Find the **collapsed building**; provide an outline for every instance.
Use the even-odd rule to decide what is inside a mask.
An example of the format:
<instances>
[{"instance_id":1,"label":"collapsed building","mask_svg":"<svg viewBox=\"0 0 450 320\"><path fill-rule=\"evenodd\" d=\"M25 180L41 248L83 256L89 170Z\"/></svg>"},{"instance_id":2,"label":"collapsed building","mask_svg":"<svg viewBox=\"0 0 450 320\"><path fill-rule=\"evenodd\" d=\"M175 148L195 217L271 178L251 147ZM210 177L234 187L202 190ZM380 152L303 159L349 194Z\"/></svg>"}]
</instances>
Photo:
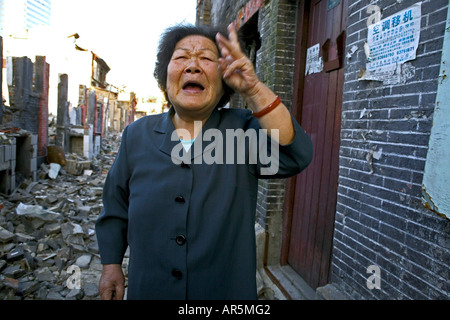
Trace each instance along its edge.
<instances>
[{"instance_id":1,"label":"collapsed building","mask_svg":"<svg viewBox=\"0 0 450 320\"><path fill-rule=\"evenodd\" d=\"M63 159L65 153L74 153L91 161L99 152L104 134L110 132L121 132L125 126L134 121L137 99L134 93L130 93L128 99L116 88L106 82L106 75L110 69L105 61L92 52L79 48L76 54L84 54L84 64L78 68L89 70L89 83L73 84L78 88L79 98L75 103L69 99L69 74L58 74L57 99L57 115L53 117L49 112L50 66L45 56L36 56L34 62L28 57L1 57L7 73L6 85L1 84L2 88L7 88L8 93L2 92L3 96L0 117L0 193L11 194L21 180L29 178L36 181L37 171L42 163L56 162L63 166L67 165ZM55 150L59 150L59 156L53 157ZM7 106L2 105L8 100Z\"/></svg>"},{"instance_id":2,"label":"collapsed building","mask_svg":"<svg viewBox=\"0 0 450 320\"><path fill-rule=\"evenodd\" d=\"M89 58L84 67L91 70L90 83L75 84L80 91L75 107L68 95L70 74L58 74L57 99L57 115L53 117L49 110L51 66L45 56L36 56L34 62L28 57L2 57L4 69L0 76L0 88L8 88L2 91L3 98L0 104L0 300L37 299L59 300L64 299L99 299L97 286L101 268L93 225L102 207L101 199L103 184L109 167L112 163L120 140L120 134L124 127L134 120L137 100L133 92L127 97L106 83L106 74L109 70L108 64L93 53L84 51ZM84 270L78 281L71 281L77 275L72 267ZM2 40L0 36L0 55L2 55ZM81 289L78 283L84 284Z\"/></svg>"}]
</instances>

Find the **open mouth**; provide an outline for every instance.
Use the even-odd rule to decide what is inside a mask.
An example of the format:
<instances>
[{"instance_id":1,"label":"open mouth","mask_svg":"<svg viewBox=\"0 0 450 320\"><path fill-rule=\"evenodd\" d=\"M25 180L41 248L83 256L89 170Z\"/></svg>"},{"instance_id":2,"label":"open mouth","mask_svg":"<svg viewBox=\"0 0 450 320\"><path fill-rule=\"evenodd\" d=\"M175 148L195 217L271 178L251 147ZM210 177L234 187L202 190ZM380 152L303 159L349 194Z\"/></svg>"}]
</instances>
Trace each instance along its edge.
<instances>
[{"instance_id":1,"label":"open mouth","mask_svg":"<svg viewBox=\"0 0 450 320\"><path fill-rule=\"evenodd\" d=\"M188 82L183 86L183 90L190 91L200 92L204 90L205 89L200 83L196 82Z\"/></svg>"}]
</instances>

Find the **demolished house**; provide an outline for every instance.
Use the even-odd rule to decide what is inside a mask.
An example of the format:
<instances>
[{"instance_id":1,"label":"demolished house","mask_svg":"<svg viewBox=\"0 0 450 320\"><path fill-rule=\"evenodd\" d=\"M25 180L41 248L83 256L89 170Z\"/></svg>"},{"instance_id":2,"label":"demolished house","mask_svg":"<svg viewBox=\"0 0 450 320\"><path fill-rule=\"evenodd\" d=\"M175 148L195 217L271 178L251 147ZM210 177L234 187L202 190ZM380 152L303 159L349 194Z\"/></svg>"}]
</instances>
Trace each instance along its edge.
<instances>
[{"instance_id":1,"label":"demolished house","mask_svg":"<svg viewBox=\"0 0 450 320\"><path fill-rule=\"evenodd\" d=\"M61 167L55 163L41 163L36 180L29 178L23 180L10 195L0 194L0 300L19 300L23 299L42 300L62 300L99 299L97 286L101 272L101 267L94 227L95 222L102 207L101 199L104 181L109 168L114 160L116 151L120 142L120 135L116 133L103 142L100 154L85 167L75 167L81 163L86 163L81 157L71 154L65 159L66 165ZM76 170L75 174L70 174L68 170Z\"/></svg>"},{"instance_id":2,"label":"demolished house","mask_svg":"<svg viewBox=\"0 0 450 320\"><path fill-rule=\"evenodd\" d=\"M36 56L34 63L29 57L8 57L4 59L4 72L0 74L0 88L7 87L7 91L2 91L3 100L0 106L0 300L41 299L57 300L62 299L99 299L97 286L101 271L101 267L94 229L94 223L102 207L101 197L105 178L120 143L120 133L126 125L133 121L136 99L133 93L128 101L119 101L118 96L105 81L106 63L99 63L94 69L94 61L101 61L92 53L92 76L90 85L79 85L80 93L77 106L73 107L68 98L68 74L59 74L57 98L58 111L55 119L49 113L49 91L50 66L45 56ZM6 80L1 74L8 74ZM0 36L0 54L2 41Z\"/></svg>"}]
</instances>

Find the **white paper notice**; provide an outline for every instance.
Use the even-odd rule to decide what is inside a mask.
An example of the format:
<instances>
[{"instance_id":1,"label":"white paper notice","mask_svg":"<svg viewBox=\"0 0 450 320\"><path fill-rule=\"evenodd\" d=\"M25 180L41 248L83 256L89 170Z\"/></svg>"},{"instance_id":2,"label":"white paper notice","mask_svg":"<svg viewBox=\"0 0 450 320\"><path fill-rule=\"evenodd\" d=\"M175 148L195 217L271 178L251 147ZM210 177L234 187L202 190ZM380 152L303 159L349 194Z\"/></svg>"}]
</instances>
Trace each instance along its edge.
<instances>
[{"instance_id":1,"label":"white paper notice","mask_svg":"<svg viewBox=\"0 0 450 320\"><path fill-rule=\"evenodd\" d=\"M323 69L323 62L321 57L319 57L320 48L320 44L317 44L307 49L307 54L305 71L305 75L307 75L315 73L320 73Z\"/></svg>"},{"instance_id":2,"label":"white paper notice","mask_svg":"<svg viewBox=\"0 0 450 320\"><path fill-rule=\"evenodd\" d=\"M408 61L416 59L416 53L419 43L421 24L421 6L422 2L418 2L407 9L386 18L368 27L367 49L368 59L366 66L366 72L360 80L377 80L391 83L395 83L400 81L402 77L401 75L402 71L401 65Z\"/></svg>"}]
</instances>

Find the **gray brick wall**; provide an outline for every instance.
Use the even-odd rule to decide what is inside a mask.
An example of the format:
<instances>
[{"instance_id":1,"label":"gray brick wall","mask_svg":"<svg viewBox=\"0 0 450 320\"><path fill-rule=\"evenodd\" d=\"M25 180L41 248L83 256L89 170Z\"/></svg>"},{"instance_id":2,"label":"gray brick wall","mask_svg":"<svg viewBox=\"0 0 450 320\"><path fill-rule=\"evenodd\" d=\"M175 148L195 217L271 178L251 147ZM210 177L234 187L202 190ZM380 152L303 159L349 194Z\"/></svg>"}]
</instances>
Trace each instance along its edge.
<instances>
[{"instance_id":1,"label":"gray brick wall","mask_svg":"<svg viewBox=\"0 0 450 320\"><path fill-rule=\"evenodd\" d=\"M260 11L259 22L259 30L261 34L262 44L257 56L257 71L259 78L277 94L279 95L285 105L291 110L291 106L293 90L293 82L295 58L295 39L296 17L297 6L295 2L284 0L271 1ZM261 180L259 186L259 191L260 195L257 208L257 220L263 227L272 222L271 219L281 219L285 197L285 179L278 179L276 180ZM277 221L273 225L277 225L281 222ZM281 229L276 231L281 233Z\"/></svg>"},{"instance_id":2,"label":"gray brick wall","mask_svg":"<svg viewBox=\"0 0 450 320\"><path fill-rule=\"evenodd\" d=\"M422 180L433 116L437 88L443 38L447 13L448 0L427 0L422 2L422 16L421 37L416 59L408 63L414 74L402 85L388 85L375 81L358 81L358 75L365 66L366 59L363 47L367 39L367 6L373 3L382 9L382 18L387 17L418 2L386 0L378 1L361 0L348 2L347 53L354 45L359 49L346 60L342 118L339 182L332 269L332 281L352 297L358 299L448 299L450 292L450 277L448 265L450 258L450 222L425 209L421 201ZM381 289L368 289L365 282L370 275L366 270L369 265L379 265L381 272ZM381 151L381 159L372 159L371 166L367 157L372 151Z\"/></svg>"},{"instance_id":3,"label":"gray brick wall","mask_svg":"<svg viewBox=\"0 0 450 320\"><path fill-rule=\"evenodd\" d=\"M10 102L13 113L5 117L4 125L7 127L17 127L38 134L39 95L35 90L34 85L33 62L27 57L13 57L13 86L9 86L10 98Z\"/></svg>"}]
</instances>

